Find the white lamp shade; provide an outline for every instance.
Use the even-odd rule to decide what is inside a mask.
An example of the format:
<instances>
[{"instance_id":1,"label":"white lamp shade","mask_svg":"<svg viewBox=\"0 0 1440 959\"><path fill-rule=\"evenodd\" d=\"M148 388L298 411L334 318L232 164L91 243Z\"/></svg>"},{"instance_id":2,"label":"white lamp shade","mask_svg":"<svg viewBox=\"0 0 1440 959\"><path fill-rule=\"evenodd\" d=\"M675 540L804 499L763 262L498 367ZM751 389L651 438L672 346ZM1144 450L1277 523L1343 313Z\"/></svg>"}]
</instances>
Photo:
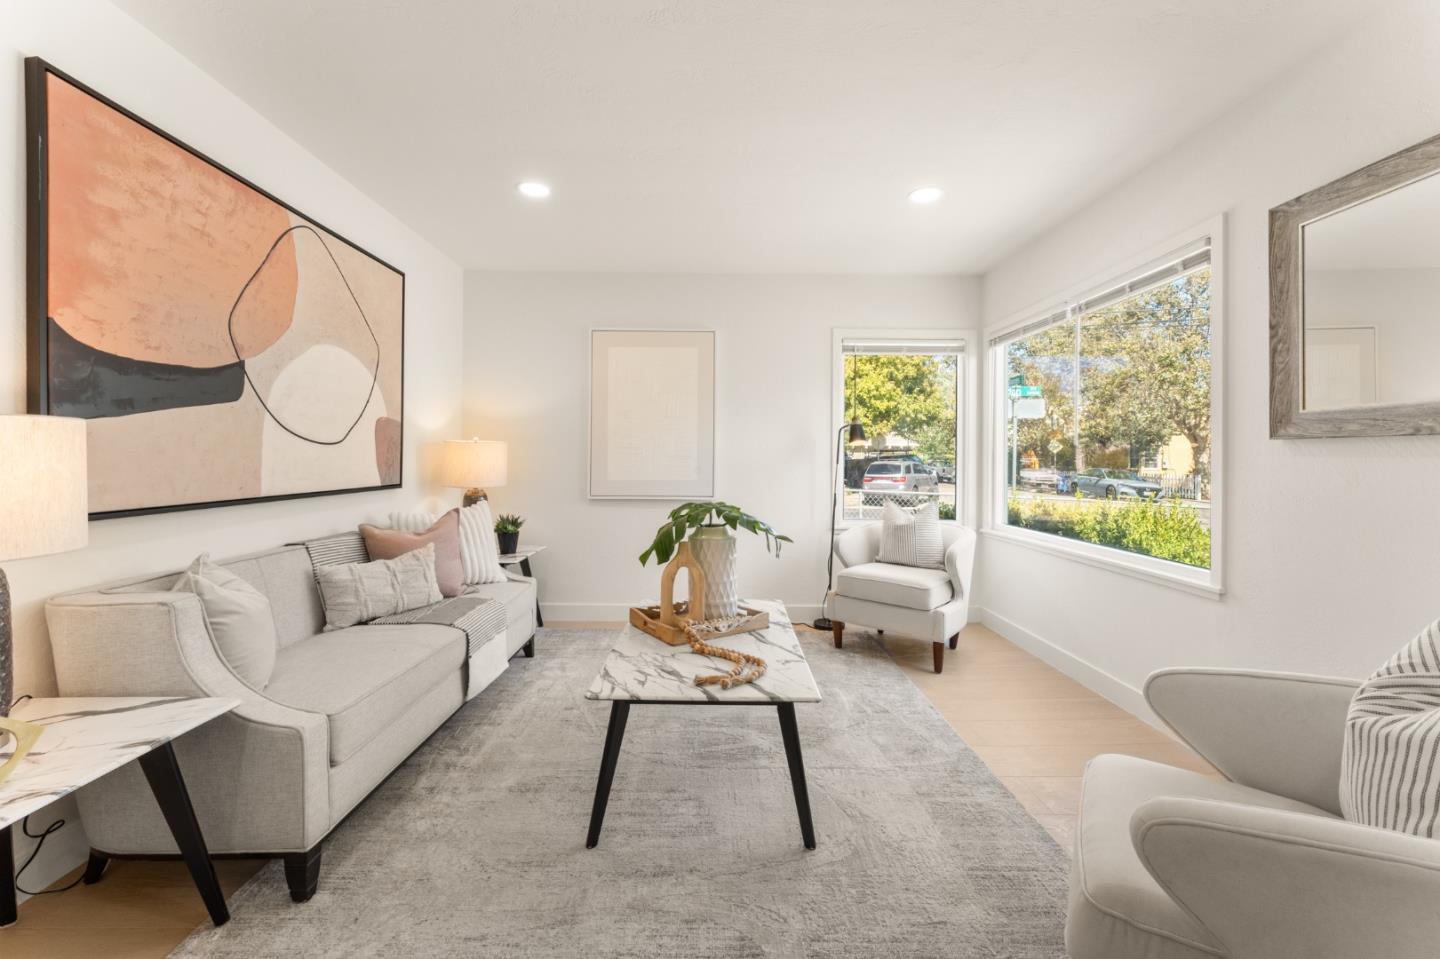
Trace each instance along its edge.
<instances>
[{"instance_id":1,"label":"white lamp shade","mask_svg":"<svg viewBox=\"0 0 1440 959\"><path fill-rule=\"evenodd\" d=\"M441 485L466 489L504 486L507 480L508 446L504 441L466 440L445 442L441 459L439 481Z\"/></svg>"},{"instance_id":2,"label":"white lamp shade","mask_svg":"<svg viewBox=\"0 0 1440 959\"><path fill-rule=\"evenodd\" d=\"M80 549L88 543L86 424L82 419L50 416L0 415L0 561Z\"/></svg>"}]
</instances>

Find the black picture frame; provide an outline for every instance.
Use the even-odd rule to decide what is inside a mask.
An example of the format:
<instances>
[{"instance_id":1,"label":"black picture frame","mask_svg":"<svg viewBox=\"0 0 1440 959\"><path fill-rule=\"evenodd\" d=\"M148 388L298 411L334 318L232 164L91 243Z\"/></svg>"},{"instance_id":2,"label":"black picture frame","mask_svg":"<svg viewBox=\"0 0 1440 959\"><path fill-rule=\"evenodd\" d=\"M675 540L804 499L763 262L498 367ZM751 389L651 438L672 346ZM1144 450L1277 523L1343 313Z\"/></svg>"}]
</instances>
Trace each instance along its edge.
<instances>
[{"instance_id":1,"label":"black picture frame","mask_svg":"<svg viewBox=\"0 0 1440 959\"><path fill-rule=\"evenodd\" d=\"M407 278L404 271L333 230L307 214L38 56L25 58L26 173L27 413L51 415L48 376L49 363L48 254L49 232L47 75L57 78L298 217L399 276L401 285L399 376L401 404L398 471L395 482L358 487L97 512L90 513L90 520L117 518L387 490L404 487L405 446L405 315Z\"/></svg>"}]
</instances>

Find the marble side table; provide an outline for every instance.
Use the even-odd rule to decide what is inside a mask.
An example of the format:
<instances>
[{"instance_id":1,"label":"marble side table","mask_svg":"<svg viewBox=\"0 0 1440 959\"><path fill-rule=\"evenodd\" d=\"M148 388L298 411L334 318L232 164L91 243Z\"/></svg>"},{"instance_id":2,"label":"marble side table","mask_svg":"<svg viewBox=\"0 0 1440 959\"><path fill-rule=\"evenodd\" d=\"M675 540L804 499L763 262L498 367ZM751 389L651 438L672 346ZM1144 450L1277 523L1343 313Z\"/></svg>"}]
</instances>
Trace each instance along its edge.
<instances>
[{"instance_id":1,"label":"marble side table","mask_svg":"<svg viewBox=\"0 0 1440 959\"><path fill-rule=\"evenodd\" d=\"M670 646L632 626L626 626L585 695L588 700L611 701L612 708L587 838L587 848L594 848L598 843L631 704L771 706L777 709L804 845L813 851L816 844L794 704L820 702L821 696L782 601L742 600L742 604L769 612L770 626L765 630L716 638L712 643L765 659L768 671L758 681L725 690L716 685L695 686L695 676L727 674L733 664L726 660L696 654L687 646Z\"/></svg>"},{"instance_id":2,"label":"marble side table","mask_svg":"<svg viewBox=\"0 0 1440 959\"><path fill-rule=\"evenodd\" d=\"M230 917L172 746L173 739L237 707L238 700L213 698L143 697L35 698L16 705L10 716L46 727L35 747L0 785L0 926L12 924L17 917L12 838L12 827L26 816L130 762L138 760L213 921L218 927ZM99 878L93 869L86 871L87 883ZM0 751L2 761L9 752Z\"/></svg>"}]
</instances>

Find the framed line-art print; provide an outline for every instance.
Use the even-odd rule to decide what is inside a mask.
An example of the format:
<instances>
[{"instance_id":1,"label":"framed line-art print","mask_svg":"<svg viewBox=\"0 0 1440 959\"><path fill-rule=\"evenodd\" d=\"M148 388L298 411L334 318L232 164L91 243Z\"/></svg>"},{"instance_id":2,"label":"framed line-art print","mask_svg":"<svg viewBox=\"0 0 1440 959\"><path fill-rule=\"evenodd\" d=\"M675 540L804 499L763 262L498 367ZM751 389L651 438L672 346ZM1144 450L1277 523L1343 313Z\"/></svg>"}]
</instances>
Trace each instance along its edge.
<instances>
[{"instance_id":1,"label":"framed line-art print","mask_svg":"<svg viewBox=\"0 0 1440 959\"><path fill-rule=\"evenodd\" d=\"M38 58L26 60L29 412L87 419L90 507L95 518L398 487L402 481L403 422L404 273Z\"/></svg>"},{"instance_id":2,"label":"framed line-art print","mask_svg":"<svg viewBox=\"0 0 1440 959\"><path fill-rule=\"evenodd\" d=\"M589 454L589 495L593 498L636 499L689 499L714 497L715 413L715 331L651 330L595 330L591 332Z\"/></svg>"}]
</instances>

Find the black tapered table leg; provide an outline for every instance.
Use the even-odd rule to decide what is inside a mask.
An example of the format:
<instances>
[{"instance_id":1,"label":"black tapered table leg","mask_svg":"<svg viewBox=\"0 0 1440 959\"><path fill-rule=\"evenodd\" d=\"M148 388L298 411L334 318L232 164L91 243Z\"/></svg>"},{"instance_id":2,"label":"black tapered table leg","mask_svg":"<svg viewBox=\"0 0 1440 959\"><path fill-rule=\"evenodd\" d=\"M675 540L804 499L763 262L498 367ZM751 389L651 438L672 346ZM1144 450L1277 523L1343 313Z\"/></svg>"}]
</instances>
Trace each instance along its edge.
<instances>
[{"instance_id":1,"label":"black tapered table leg","mask_svg":"<svg viewBox=\"0 0 1440 959\"><path fill-rule=\"evenodd\" d=\"M807 849L814 850L816 845L800 741L793 703L779 703L777 707L782 736L785 748L804 844Z\"/></svg>"},{"instance_id":2,"label":"black tapered table leg","mask_svg":"<svg viewBox=\"0 0 1440 959\"><path fill-rule=\"evenodd\" d=\"M527 577L533 578L528 556L520 560L520 566L522 574ZM537 629L544 626L543 618L538 598L538 583L537 586L536 617Z\"/></svg>"},{"instance_id":3,"label":"black tapered table leg","mask_svg":"<svg viewBox=\"0 0 1440 959\"><path fill-rule=\"evenodd\" d=\"M0 927L11 925L16 922L18 914L17 897L14 879L15 874L13 852L12 827L7 826L0 830Z\"/></svg>"},{"instance_id":4,"label":"black tapered table leg","mask_svg":"<svg viewBox=\"0 0 1440 959\"><path fill-rule=\"evenodd\" d=\"M140 765L214 924L218 926L228 921L230 916L172 746L168 741L139 759Z\"/></svg>"},{"instance_id":5,"label":"black tapered table leg","mask_svg":"<svg viewBox=\"0 0 1440 959\"><path fill-rule=\"evenodd\" d=\"M586 848L594 848L598 843L627 720L630 702L614 701L608 727L592 810L592 814L586 844Z\"/></svg>"}]
</instances>

